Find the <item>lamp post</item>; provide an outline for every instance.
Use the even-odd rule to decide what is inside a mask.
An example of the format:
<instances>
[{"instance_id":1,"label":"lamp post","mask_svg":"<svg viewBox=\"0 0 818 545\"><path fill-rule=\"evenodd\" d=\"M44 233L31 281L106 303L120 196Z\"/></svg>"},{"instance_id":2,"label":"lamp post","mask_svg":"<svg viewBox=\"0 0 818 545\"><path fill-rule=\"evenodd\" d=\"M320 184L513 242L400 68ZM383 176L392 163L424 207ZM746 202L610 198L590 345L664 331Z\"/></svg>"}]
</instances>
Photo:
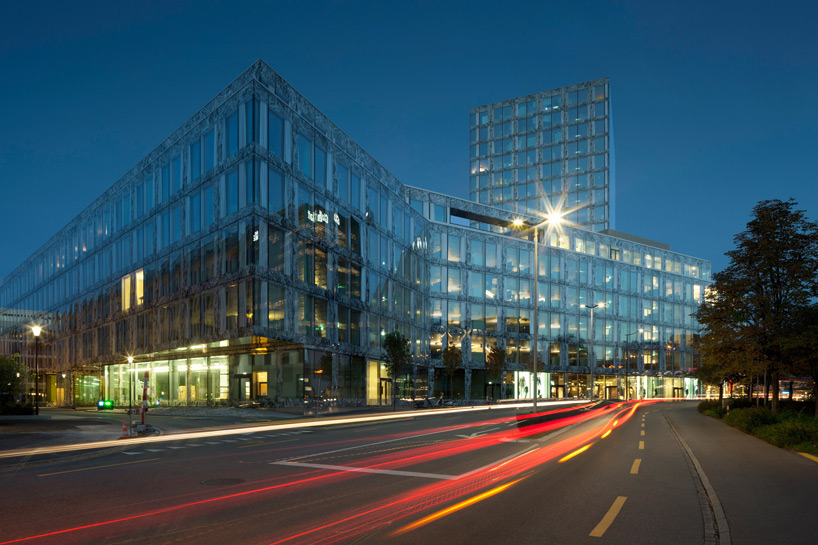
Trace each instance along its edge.
<instances>
[{"instance_id":1,"label":"lamp post","mask_svg":"<svg viewBox=\"0 0 818 545\"><path fill-rule=\"evenodd\" d=\"M532 274L533 282L533 293L534 307L532 344L533 362L533 412L537 411L538 389L538 330L539 326L538 319L538 270L539 230L542 226L547 225L551 228L559 228L563 220L563 213L559 211L554 211L547 215L545 220L531 227L534 232L534 261ZM523 227L524 223L522 219L515 219L513 225L518 229Z\"/></svg>"},{"instance_id":2,"label":"lamp post","mask_svg":"<svg viewBox=\"0 0 818 545\"><path fill-rule=\"evenodd\" d=\"M628 401L629 395L629 374L630 352L629 337L630 337L639 333L643 333L644 329L641 328L634 332L626 334L626 351L627 349L626 358L625 376L626 380L626 391L625 400Z\"/></svg>"},{"instance_id":3,"label":"lamp post","mask_svg":"<svg viewBox=\"0 0 818 545\"><path fill-rule=\"evenodd\" d=\"M40 326L34 325L31 329L33 334L35 338L35 415L39 415L39 382L38 361L39 345L40 335L42 330Z\"/></svg>"},{"instance_id":4,"label":"lamp post","mask_svg":"<svg viewBox=\"0 0 818 545\"><path fill-rule=\"evenodd\" d=\"M132 402L133 392L134 372L133 368L133 364L134 360L133 356L128 356L129 372L128 370L129 376L129 423L128 434L129 438L132 434L133 424Z\"/></svg>"},{"instance_id":5,"label":"lamp post","mask_svg":"<svg viewBox=\"0 0 818 545\"><path fill-rule=\"evenodd\" d=\"M591 305L583 305L583 307L589 309L590 318L589 347L588 354L590 370L590 386L589 390L590 392L589 397L593 400L595 397L594 390L595 372L594 374L595 364L595 356L593 348L594 330L593 331L594 313L594 309L599 308L605 308L605 302L601 302Z\"/></svg>"}]
</instances>

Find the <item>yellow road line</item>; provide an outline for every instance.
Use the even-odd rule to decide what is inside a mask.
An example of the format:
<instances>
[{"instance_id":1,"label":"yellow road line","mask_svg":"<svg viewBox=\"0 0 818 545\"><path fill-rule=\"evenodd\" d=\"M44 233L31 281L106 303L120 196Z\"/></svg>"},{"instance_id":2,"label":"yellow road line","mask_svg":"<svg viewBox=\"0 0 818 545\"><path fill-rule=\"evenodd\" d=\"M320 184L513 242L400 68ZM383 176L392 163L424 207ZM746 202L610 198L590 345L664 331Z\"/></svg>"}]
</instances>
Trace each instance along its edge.
<instances>
[{"instance_id":1,"label":"yellow road line","mask_svg":"<svg viewBox=\"0 0 818 545\"><path fill-rule=\"evenodd\" d=\"M815 456L807 453L805 453L800 452L798 453L805 457L816 462L818 462L818 457Z\"/></svg>"},{"instance_id":2,"label":"yellow road line","mask_svg":"<svg viewBox=\"0 0 818 545\"><path fill-rule=\"evenodd\" d=\"M396 531L391 535L395 536L413 530L474 504L497 494L512 486L523 478L505 484L454 505L423 518Z\"/></svg>"},{"instance_id":3,"label":"yellow road line","mask_svg":"<svg viewBox=\"0 0 818 545\"><path fill-rule=\"evenodd\" d=\"M257 443L253 443L237 447L240 449L245 448L252 448L267 445L280 443L289 442L297 440L296 438L291 438L293 439L288 439L284 440L267 442Z\"/></svg>"},{"instance_id":4,"label":"yellow road line","mask_svg":"<svg viewBox=\"0 0 818 545\"><path fill-rule=\"evenodd\" d=\"M595 537L602 537L606 531L611 525L628 497L618 496L611 507L603 518L595 528L591 532L588 536Z\"/></svg>"},{"instance_id":5,"label":"yellow road line","mask_svg":"<svg viewBox=\"0 0 818 545\"><path fill-rule=\"evenodd\" d=\"M639 450L644 450L644 441L639 441Z\"/></svg>"},{"instance_id":6,"label":"yellow road line","mask_svg":"<svg viewBox=\"0 0 818 545\"><path fill-rule=\"evenodd\" d=\"M578 449L558 460L558 463L561 463L570 459L574 457L588 449L591 445L592 443L584 446L579 449Z\"/></svg>"},{"instance_id":7,"label":"yellow road line","mask_svg":"<svg viewBox=\"0 0 818 545\"><path fill-rule=\"evenodd\" d=\"M645 426L644 421L641 425L642 428L646 427Z\"/></svg>"},{"instance_id":8,"label":"yellow road line","mask_svg":"<svg viewBox=\"0 0 818 545\"><path fill-rule=\"evenodd\" d=\"M641 434L639 435L644 436L645 436L645 430L641 430Z\"/></svg>"},{"instance_id":9,"label":"yellow road line","mask_svg":"<svg viewBox=\"0 0 818 545\"><path fill-rule=\"evenodd\" d=\"M70 470L37 475L37 477L41 477L76 472L86 471L111 467L143 463L151 461L159 460L161 458L153 458L150 459L128 462L119 463L93 467Z\"/></svg>"},{"instance_id":10,"label":"yellow road line","mask_svg":"<svg viewBox=\"0 0 818 545\"><path fill-rule=\"evenodd\" d=\"M639 469L641 464L642 459L635 459L629 474L638 474Z\"/></svg>"}]
</instances>

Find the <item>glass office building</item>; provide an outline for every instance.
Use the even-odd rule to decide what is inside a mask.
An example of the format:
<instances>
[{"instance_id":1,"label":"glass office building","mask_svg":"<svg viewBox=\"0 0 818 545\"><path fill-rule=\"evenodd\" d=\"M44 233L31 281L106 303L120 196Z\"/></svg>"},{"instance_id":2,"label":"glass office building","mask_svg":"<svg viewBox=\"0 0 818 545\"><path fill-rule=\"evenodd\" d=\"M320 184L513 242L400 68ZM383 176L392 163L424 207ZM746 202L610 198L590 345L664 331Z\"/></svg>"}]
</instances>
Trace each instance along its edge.
<instances>
[{"instance_id":1,"label":"glass office building","mask_svg":"<svg viewBox=\"0 0 818 545\"><path fill-rule=\"evenodd\" d=\"M252 400L298 407L305 398L328 397L343 405L386 404L392 395L381 348L385 335L396 329L411 340L412 370L397 380L399 397L450 394L465 401L494 397L530 397L533 390L531 342L537 334L542 396L586 396L592 385L598 397L641 397L694 395L696 386L684 373L697 364L689 343L697 329L692 315L710 278L709 262L671 252L667 246L613 232L593 232L600 226L609 228L609 212L597 216L595 197L578 207L591 215L574 218L580 226L542 234L537 275L538 298L531 297L534 278L532 233L509 229L512 220L541 221L504 200L501 207L458 199L403 185L261 60L256 62L7 277L0 288L0 351L33 361L33 339L28 327L33 320L45 326L38 357L47 401L59 404L91 404L101 397L122 405L141 396L141 380L147 376L149 402L170 405L242 403ZM451 376L443 370L440 351L450 342L462 347L465 365ZM495 344L508 353L506 371L494 377L485 371L486 352ZM592 329L586 304L600 302ZM540 326L534 331L531 318L536 311ZM605 166L605 191L611 187Z\"/></svg>"},{"instance_id":2,"label":"glass office building","mask_svg":"<svg viewBox=\"0 0 818 545\"><path fill-rule=\"evenodd\" d=\"M470 112L470 197L473 201L521 213L534 213L557 207L571 211L567 218L574 224L595 231L615 228L615 177L609 82L607 77L583 83L472 108Z\"/></svg>"}]
</instances>

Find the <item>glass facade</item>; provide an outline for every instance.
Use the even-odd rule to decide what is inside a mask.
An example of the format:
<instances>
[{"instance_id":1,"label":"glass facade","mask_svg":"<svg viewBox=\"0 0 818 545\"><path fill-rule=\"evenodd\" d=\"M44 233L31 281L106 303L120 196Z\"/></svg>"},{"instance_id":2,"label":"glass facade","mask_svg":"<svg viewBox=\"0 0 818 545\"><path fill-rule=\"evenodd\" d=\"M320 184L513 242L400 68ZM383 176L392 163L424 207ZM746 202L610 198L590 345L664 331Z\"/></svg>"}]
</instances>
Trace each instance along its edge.
<instances>
[{"instance_id":1,"label":"glass facade","mask_svg":"<svg viewBox=\"0 0 818 545\"><path fill-rule=\"evenodd\" d=\"M531 372L521 379L517 372L533 369L532 340L536 334L539 369L545 371L539 387L545 397L586 395L591 364L595 371L594 394L598 397L623 397L627 388L630 397L695 395L695 388L672 386L697 365L697 355L691 344L699 329L694 316L710 278L709 262L672 252L666 245L585 230L577 227L564 227L560 232L539 230L539 248L535 274L533 230L520 232L511 228L514 219L523 219L532 226L542 219L512 213L415 188L409 188L410 199L424 204L425 209L444 208L443 221L430 223L427 254L430 270L430 326L433 359L452 341L461 349L471 369L485 367L485 356L494 345L505 350L509 371L516 374L504 395L524 397L532 395ZM637 377L652 377L656 384L637 386Z\"/></svg>"},{"instance_id":2,"label":"glass facade","mask_svg":"<svg viewBox=\"0 0 818 545\"><path fill-rule=\"evenodd\" d=\"M504 143L496 138L510 122L509 162L511 198L494 207L404 186L261 61L245 72L7 277L0 288L0 351L33 359L33 343L27 325L36 320L45 326L39 365L63 385L59 398L83 405L105 397L124 407L146 392L151 404L184 405L257 402L298 406L306 398L320 397L351 405L390 403L391 387L382 362L382 341L394 329L411 339L412 371L397 379L395 394L404 397L450 394L463 400L523 396L531 390L532 341L537 334L542 396L580 395L591 363L596 367L595 395L622 396L624 369L643 378L629 387L649 397L681 391L668 384L696 364L689 344L697 328L692 316L709 280L709 263L645 244L594 232L603 216L589 215L590 230L574 229L542 239L535 279L533 242L507 229L520 190L517 169L535 165L540 176L544 116L560 111L563 147L577 125L564 117L570 109L587 108L587 135L570 141L595 154L595 112L607 111L607 81L596 96L596 84L582 84L587 94L572 96L568 90L507 106L479 110L473 120L492 161L505 161ZM442 370L441 349L452 342L460 343L466 364L451 377ZM507 371L497 378L486 372L487 353L494 344L507 350ZM605 301L591 329L586 304ZM601 172L609 191L607 165ZM609 206L603 191L599 206Z\"/></svg>"},{"instance_id":3,"label":"glass facade","mask_svg":"<svg viewBox=\"0 0 818 545\"><path fill-rule=\"evenodd\" d=\"M556 208L568 211L566 219L589 230L598 231L615 228L614 194L615 190L613 144L608 78L604 78L475 108L470 110L470 200L513 212L537 214Z\"/></svg>"}]
</instances>

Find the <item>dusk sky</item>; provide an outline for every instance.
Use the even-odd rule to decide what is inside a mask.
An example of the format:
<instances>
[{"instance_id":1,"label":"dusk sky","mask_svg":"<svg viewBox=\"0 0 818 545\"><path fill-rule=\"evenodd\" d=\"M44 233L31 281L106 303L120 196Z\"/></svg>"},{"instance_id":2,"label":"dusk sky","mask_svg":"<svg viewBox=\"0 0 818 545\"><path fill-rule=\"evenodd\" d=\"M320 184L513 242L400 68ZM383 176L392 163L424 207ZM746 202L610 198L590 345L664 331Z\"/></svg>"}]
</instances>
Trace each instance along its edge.
<instances>
[{"instance_id":1,"label":"dusk sky","mask_svg":"<svg viewBox=\"0 0 818 545\"><path fill-rule=\"evenodd\" d=\"M0 31L0 57L2 121L0 128L0 278L5 277L253 62L260 57L404 183L468 198L468 108L601 77L610 76L616 160L616 230L672 244L672 250L712 260L714 272L725 268L733 236L743 229L758 200L794 198L811 219L818 218L816 162L818 143L818 3L810 2L360 2L232 2L101 2L5 3Z\"/></svg>"}]
</instances>

